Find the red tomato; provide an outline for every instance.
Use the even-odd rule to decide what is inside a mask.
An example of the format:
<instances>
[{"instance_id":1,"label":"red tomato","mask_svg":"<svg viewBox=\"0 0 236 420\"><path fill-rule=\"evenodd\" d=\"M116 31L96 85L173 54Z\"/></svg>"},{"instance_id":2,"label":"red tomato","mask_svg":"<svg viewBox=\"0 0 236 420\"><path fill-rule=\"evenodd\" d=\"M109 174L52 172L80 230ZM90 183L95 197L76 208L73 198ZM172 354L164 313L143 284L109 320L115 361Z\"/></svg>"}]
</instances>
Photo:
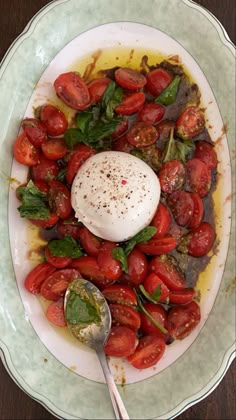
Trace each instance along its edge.
<instances>
[{"instance_id":1,"label":"red tomato","mask_svg":"<svg viewBox=\"0 0 236 420\"><path fill-rule=\"evenodd\" d=\"M153 124L153 125L157 123L163 118L165 111L165 109L163 105L157 103L151 102L149 103L145 103L141 110L139 111L138 116L138 120L146 123Z\"/></svg>"},{"instance_id":2,"label":"red tomato","mask_svg":"<svg viewBox=\"0 0 236 420\"><path fill-rule=\"evenodd\" d=\"M63 158L66 154L67 152L67 148L65 143L63 139L59 138L55 138L57 139L50 139L46 141L46 142L42 144L42 150L47 159L56 160Z\"/></svg>"},{"instance_id":3,"label":"red tomato","mask_svg":"<svg viewBox=\"0 0 236 420\"><path fill-rule=\"evenodd\" d=\"M64 114L60 109L52 105L46 104L41 107L40 114L40 118L41 120L44 124L47 130L49 136L56 136L60 135L64 133L68 127L68 123Z\"/></svg>"},{"instance_id":4,"label":"red tomato","mask_svg":"<svg viewBox=\"0 0 236 420\"><path fill-rule=\"evenodd\" d=\"M153 70L147 74L147 84L146 86L148 91L154 96L159 96L164 89L172 82L172 76L166 70L161 68L156 68L158 69Z\"/></svg>"},{"instance_id":5,"label":"red tomato","mask_svg":"<svg viewBox=\"0 0 236 420\"><path fill-rule=\"evenodd\" d=\"M91 256L95 257L97 256L99 252L99 248L101 247L101 241L99 241L99 239L85 227L81 227L80 230L79 235L79 239L82 246L86 253Z\"/></svg>"},{"instance_id":6,"label":"red tomato","mask_svg":"<svg viewBox=\"0 0 236 420\"><path fill-rule=\"evenodd\" d=\"M122 115L130 115L135 113L142 107L145 102L145 96L143 92L139 92L132 94L129 96L125 97L119 105L115 107L115 112Z\"/></svg>"},{"instance_id":7,"label":"red tomato","mask_svg":"<svg viewBox=\"0 0 236 420\"><path fill-rule=\"evenodd\" d=\"M182 306L176 306L171 309L168 314L167 321L167 328L170 335L175 339L181 340L188 336L197 325L201 319L200 308L198 304L194 301Z\"/></svg>"},{"instance_id":8,"label":"red tomato","mask_svg":"<svg viewBox=\"0 0 236 420\"><path fill-rule=\"evenodd\" d=\"M194 293L194 289L190 288L187 288L181 291L171 291L169 297L169 302L172 304L185 304L189 303L193 300L195 292Z\"/></svg>"},{"instance_id":9,"label":"red tomato","mask_svg":"<svg viewBox=\"0 0 236 420\"><path fill-rule=\"evenodd\" d=\"M107 88L111 81L112 80L107 77L103 77L101 78L95 79L88 84L88 88L90 96L90 104L101 102L103 96Z\"/></svg>"},{"instance_id":10,"label":"red tomato","mask_svg":"<svg viewBox=\"0 0 236 420\"><path fill-rule=\"evenodd\" d=\"M59 172L59 168L58 163L54 161L47 158L42 154L39 159L37 165L32 168L31 172L33 180L36 181L42 180L46 182L56 178Z\"/></svg>"},{"instance_id":11,"label":"red tomato","mask_svg":"<svg viewBox=\"0 0 236 420\"><path fill-rule=\"evenodd\" d=\"M25 133L21 133L17 138L14 143L13 150L14 158L20 163L29 166L34 166L38 164L40 156L38 149L31 143Z\"/></svg>"},{"instance_id":12,"label":"red tomato","mask_svg":"<svg viewBox=\"0 0 236 420\"><path fill-rule=\"evenodd\" d=\"M60 237L60 238L64 238L66 235L70 235L72 237L77 240L79 239L79 234L81 227L80 222L79 224L78 220L74 217L73 216L69 218L64 220L59 220L57 227L57 231Z\"/></svg>"},{"instance_id":13,"label":"red tomato","mask_svg":"<svg viewBox=\"0 0 236 420\"><path fill-rule=\"evenodd\" d=\"M178 160L171 160L165 163L164 163L160 170L158 175L160 183L161 189L164 193L169 194L170 194L174 191L181 189L184 184L186 176L186 173L185 168L182 162Z\"/></svg>"},{"instance_id":14,"label":"red tomato","mask_svg":"<svg viewBox=\"0 0 236 420\"><path fill-rule=\"evenodd\" d=\"M190 193L193 203L193 212L187 224L188 229L192 229L196 227L201 223L203 216L204 212L204 208L202 200L198 194L196 193Z\"/></svg>"},{"instance_id":15,"label":"red tomato","mask_svg":"<svg viewBox=\"0 0 236 420\"><path fill-rule=\"evenodd\" d=\"M158 256L153 258L150 262L150 267L149 265L150 270L155 272L157 275L166 285L170 290L183 290L185 287L185 280L183 274L174 262L175 260L165 255L161 256Z\"/></svg>"},{"instance_id":16,"label":"red tomato","mask_svg":"<svg viewBox=\"0 0 236 420\"><path fill-rule=\"evenodd\" d=\"M74 109L79 110L83 110L89 107L90 103L90 96L89 92L88 87L84 81L78 73L74 72L68 72L62 74L55 80L54 85L55 90L58 96L65 104Z\"/></svg>"},{"instance_id":17,"label":"red tomato","mask_svg":"<svg viewBox=\"0 0 236 420\"><path fill-rule=\"evenodd\" d=\"M199 159L205 163L209 170L214 170L217 166L217 156L213 146L208 143L204 141L197 141L195 144L195 150L194 157L198 159Z\"/></svg>"},{"instance_id":18,"label":"red tomato","mask_svg":"<svg viewBox=\"0 0 236 420\"><path fill-rule=\"evenodd\" d=\"M136 331L140 328L141 322L140 314L132 307L127 305L121 304L110 304L109 306L112 318L113 323L117 325L123 325L128 327L135 331Z\"/></svg>"},{"instance_id":19,"label":"red tomato","mask_svg":"<svg viewBox=\"0 0 236 420\"><path fill-rule=\"evenodd\" d=\"M69 283L77 278L81 278L81 276L78 270L73 269L69 268L65 268L65 269L58 270L53 273L47 277L44 281L41 286L40 292L43 297L49 300L57 301L60 297L64 296L66 290Z\"/></svg>"},{"instance_id":20,"label":"red tomato","mask_svg":"<svg viewBox=\"0 0 236 420\"><path fill-rule=\"evenodd\" d=\"M54 226L57 222L59 218L57 214L52 212L47 220L41 220L29 219L30 222L35 225L42 228L50 228Z\"/></svg>"},{"instance_id":21,"label":"red tomato","mask_svg":"<svg viewBox=\"0 0 236 420\"><path fill-rule=\"evenodd\" d=\"M46 311L46 316L49 321L55 325L59 327L64 327L67 325L66 322L64 312L64 300L65 299L61 298L56 301L51 303L50 304Z\"/></svg>"},{"instance_id":22,"label":"red tomato","mask_svg":"<svg viewBox=\"0 0 236 420\"><path fill-rule=\"evenodd\" d=\"M144 336L139 340L139 344L135 351L132 355L127 358L130 364L134 367L138 369L143 369L148 368L156 364L160 360L164 353L165 349L165 342L162 338L152 335L148 336Z\"/></svg>"},{"instance_id":23,"label":"red tomato","mask_svg":"<svg viewBox=\"0 0 236 420\"><path fill-rule=\"evenodd\" d=\"M188 106L180 115L177 120L176 124L177 130L177 135L182 138L185 139L190 139L196 136L202 132L205 126L205 121L204 116L202 112L198 107L194 106Z\"/></svg>"},{"instance_id":24,"label":"red tomato","mask_svg":"<svg viewBox=\"0 0 236 420\"><path fill-rule=\"evenodd\" d=\"M72 260L70 257L59 257L51 255L50 251L48 247L49 246L46 246L45 251L45 257L48 263L49 263L53 266L60 269L63 268L64 268L70 264Z\"/></svg>"},{"instance_id":25,"label":"red tomato","mask_svg":"<svg viewBox=\"0 0 236 420\"><path fill-rule=\"evenodd\" d=\"M147 81L145 76L138 71L130 68L125 68L119 67L115 72L115 79L118 84L125 89L132 90L137 90L142 88L146 85Z\"/></svg>"},{"instance_id":26,"label":"red tomato","mask_svg":"<svg viewBox=\"0 0 236 420\"><path fill-rule=\"evenodd\" d=\"M157 228L157 232L155 234L152 238L161 238L165 236L169 229L171 224L171 217L169 211L167 207L161 203L159 203L157 210L151 223L151 225Z\"/></svg>"},{"instance_id":27,"label":"red tomato","mask_svg":"<svg viewBox=\"0 0 236 420\"><path fill-rule=\"evenodd\" d=\"M40 191L45 193L48 194L49 190L49 186L46 181L40 180L36 180L35 179L34 184Z\"/></svg>"},{"instance_id":28,"label":"red tomato","mask_svg":"<svg viewBox=\"0 0 236 420\"><path fill-rule=\"evenodd\" d=\"M99 266L95 257L87 256L82 256L82 257L75 259L73 259L71 264L70 266L78 269L81 274L81 276L93 282L98 287L102 289L109 285L113 282L113 280L107 279L101 271Z\"/></svg>"},{"instance_id":29,"label":"red tomato","mask_svg":"<svg viewBox=\"0 0 236 420\"><path fill-rule=\"evenodd\" d=\"M209 191L211 186L211 174L208 168L204 162L196 158L194 158L189 160L186 164L187 178L187 186L190 191L198 193L201 198L205 196Z\"/></svg>"},{"instance_id":30,"label":"red tomato","mask_svg":"<svg viewBox=\"0 0 236 420\"><path fill-rule=\"evenodd\" d=\"M207 254L211 249L215 240L216 236L215 230L210 224L206 222L202 222L199 226L192 230L182 237L177 249L181 252L186 253L195 257L201 257Z\"/></svg>"},{"instance_id":31,"label":"red tomato","mask_svg":"<svg viewBox=\"0 0 236 420\"><path fill-rule=\"evenodd\" d=\"M165 140L169 139L170 135L170 133L171 129L175 128L175 122L171 120L162 120L156 127L156 128L159 134L159 139L161 140Z\"/></svg>"},{"instance_id":32,"label":"red tomato","mask_svg":"<svg viewBox=\"0 0 236 420\"><path fill-rule=\"evenodd\" d=\"M114 141L112 145L112 150L124 152L129 153L133 148L133 146L127 141L127 137L126 136L122 136Z\"/></svg>"},{"instance_id":33,"label":"red tomato","mask_svg":"<svg viewBox=\"0 0 236 420\"><path fill-rule=\"evenodd\" d=\"M72 209L70 195L71 197L70 192L66 186L62 183L60 181L54 180L49 182L49 204L51 209L62 219L66 219L70 216Z\"/></svg>"},{"instance_id":34,"label":"red tomato","mask_svg":"<svg viewBox=\"0 0 236 420\"><path fill-rule=\"evenodd\" d=\"M151 296L160 285L161 291L159 299L160 302L167 301L168 303L169 299L169 294L170 292L167 286L163 282L155 273L152 273L148 275L144 281L143 285L145 289L149 294Z\"/></svg>"},{"instance_id":35,"label":"red tomato","mask_svg":"<svg viewBox=\"0 0 236 420\"><path fill-rule=\"evenodd\" d=\"M112 249L114 249L115 245L113 245L111 249L111 247L104 248L104 246L100 248L97 258L98 265L100 269L102 274L107 278L111 280L116 280L120 277L122 273L121 266L120 262L112 257Z\"/></svg>"},{"instance_id":36,"label":"red tomato","mask_svg":"<svg viewBox=\"0 0 236 420\"><path fill-rule=\"evenodd\" d=\"M47 263L41 263L31 270L26 277L24 283L25 288L31 293L34 294L38 294L40 291L41 286L45 279L55 271L55 267Z\"/></svg>"},{"instance_id":37,"label":"red tomato","mask_svg":"<svg viewBox=\"0 0 236 420\"><path fill-rule=\"evenodd\" d=\"M131 128L128 132L126 136L129 143L136 147L144 147L149 146L153 144L157 141L158 137L158 135L157 131L153 125L147 123L141 122L136 122Z\"/></svg>"},{"instance_id":38,"label":"red tomato","mask_svg":"<svg viewBox=\"0 0 236 420\"><path fill-rule=\"evenodd\" d=\"M120 137L125 133L127 132L129 124L127 119L123 119L117 126L115 130L111 136L112 139L116 139Z\"/></svg>"},{"instance_id":39,"label":"red tomato","mask_svg":"<svg viewBox=\"0 0 236 420\"><path fill-rule=\"evenodd\" d=\"M194 206L192 198L190 193L181 190L177 190L168 196L168 200L167 201L168 205L177 224L181 226L187 226L193 214Z\"/></svg>"},{"instance_id":40,"label":"red tomato","mask_svg":"<svg viewBox=\"0 0 236 420\"><path fill-rule=\"evenodd\" d=\"M144 253L150 255L159 255L166 254L171 251L175 249L177 244L175 238L168 235L168 236L161 238L157 238L151 239L145 242L137 244L137 248Z\"/></svg>"},{"instance_id":41,"label":"red tomato","mask_svg":"<svg viewBox=\"0 0 236 420\"><path fill-rule=\"evenodd\" d=\"M95 154L95 150L91 147L86 145L80 144L77 148L76 152L72 154L72 155L68 163L66 174L66 177L68 184L71 184L74 178L82 164L91 156Z\"/></svg>"},{"instance_id":42,"label":"red tomato","mask_svg":"<svg viewBox=\"0 0 236 420\"><path fill-rule=\"evenodd\" d=\"M133 290L128 286L121 285L117 284L113 284L105 288L102 293L109 302L122 304L131 305L137 305L137 299L135 294Z\"/></svg>"},{"instance_id":43,"label":"red tomato","mask_svg":"<svg viewBox=\"0 0 236 420\"><path fill-rule=\"evenodd\" d=\"M137 249L136 248L132 250L128 256L127 261L128 259L128 272L129 278L132 283L132 284L137 285L141 284L145 278L147 274L148 267L147 260L144 254Z\"/></svg>"},{"instance_id":44,"label":"red tomato","mask_svg":"<svg viewBox=\"0 0 236 420\"><path fill-rule=\"evenodd\" d=\"M143 305L146 310L159 324L165 328L167 319L167 314L163 307L159 304L149 303L147 303ZM142 330L144 334L151 335L155 335L161 337L165 340L166 340L168 334L163 333L158 327L154 325L144 312L142 312L141 315L141 330Z\"/></svg>"},{"instance_id":45,"label":"red tomato","mask_svg":"<svg viewBox=\"0 0 236 420\"><path fill-rule=\"evenodd\" d=\"M104 347L105 354L109 356L118 357L126 357L132 354L135 350L138 341L135 332L131 329L125 326L115 326L112 327L109 335Z\"/></svg>"},{"instance_id":46,"label":"red tomato","mask_svg":"<svg viewBox=\"0 0 236 420\"><path fill-rule=\"evenodd\" d=\"M34 118L25 118L22 122L22 124L21 124L25 134L32 144L36 147L40 147L47 139L47 132L46 128L43 123L38 120Z\"/></svg>"}]
</instances>

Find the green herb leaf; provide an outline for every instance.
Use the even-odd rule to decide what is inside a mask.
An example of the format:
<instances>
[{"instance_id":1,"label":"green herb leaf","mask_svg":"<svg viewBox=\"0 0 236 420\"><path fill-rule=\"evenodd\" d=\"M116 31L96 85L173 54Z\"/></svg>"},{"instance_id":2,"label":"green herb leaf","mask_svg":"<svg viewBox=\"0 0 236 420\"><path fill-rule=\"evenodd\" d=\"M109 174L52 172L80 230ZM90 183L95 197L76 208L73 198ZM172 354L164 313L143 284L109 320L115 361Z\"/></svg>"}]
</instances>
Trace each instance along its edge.
<instances>
[{"instance_id":1,"label":"green herb leaf","mask_svg":"<svg viewBox=\"0 0 236 420\"><path fill-rule=\"evenodd\" d=\"M93 120L94 119L93 108L89 108L89 109L82 112L78 113L76 120L76 125L79 130L84 134L86 134L88 130L89 125Z\"/></svg>"},{"instance_id":2,"label":"green herb leaf","mask_svg":"<svg viewBox=\"0 0 236 420\"><path fill-rule=\"evenodd\" d=\"M153 303L157 303L157 301L155 301L152 297L146 290L143 285L140 285L139 288L142 293L145 297L146 299Z\"/></svg>"},{"instance_id":3,"label":"green herb leaf","mask_svg":"<svg viewBox=\"0 0 236 420\"><path fill-rule=\"evenodd\" d=\"M120 104L123 98L123 89L117 85L113 80L108 86L103 96L102 104L102 108L103 110L104 108L106 117L108 120L112 120L114 116L114 110L116 106Z\"/></svg>"},{"instance_id":4,"label":"green herb leaf","mask_svg":"<svg viewBox=\"0 0 236 420\"><path fill-rule=\"evenodd\" d=\"M42 192L34 185L33 181L30 180L27 185L28 186L22 187L18 187L16 192L21 199L22 203L18 208L21 217L23 217L38 220L47 220L50 216L50 211L48 205L48 195Z\"/></svg>"},{"instance_id":5,"label":"green herb leaf","mask_svg":"<svg viewBox=\"0 0 236 420\"><path fill-rule=\"evenodd\" d=\"M64 134L64 140L68 148L72 149L73 147L79 143L84 143L86 144L84 135L79 129L75 128L70 128L66 130Z\"/></svg>"},{"instance_id":6,"label":"green herb leaf","mask_svg":"<svg viewBox=\"0 0 236 420\"><path fill-rule=\"evenodd\" d=\"M107 87L103 96L101 105L103 110L105 110L106 109L109 102L112 98L116 89L117 84L113 81L111 81Z\"/></svg>"},{"instance_id":7,"label":"green herb leaf","mask_svg":"<svg viewBox=\"0 0 236 420\"><path fill-rule=\"evenodd\" d=\"M66 181L66 168L62 168L59 172L57 176L57 180L63 183Z\"/></svg>"},{"instance_id":8,"label":"green herb leaf","mask_svg":"<svg viewBox=\"0 0 236 420\"><path fill-rule=\"evenodd\" d=\"M169 333L168 332L160 323L153 318L151 314L147 311L143 305L141 300L139 296L135 290L134 290L136 294L138 303L138 306L141 312L145 313L145 315L149 318L151 322L165 334Z\"/></svg>"},{"instance_id":9,"label":"green herb leaf","mask_svg":"<svg viewBox=\"0 0 236 420\"><path fill-rule=\"evenodd\" d=\"M118 118L114 118L113 120L109 121L98 120L94 126L89 130L88 135L88 141L91 142L96 142L105 138L107 138L111 136L120 122L121 120Z\"/></svg>"},{"instance_id":10,"label":"green herb leaf","mask_svg":"<svg viewBox=\"0 0 236 420\"><path fill-rule=\"evenodd\" d=\"M157 231L156 227L152 226L148 226L146 227L135 235L134 237L129 240L124 250L124 251L127 257L129 254L135 246L136 244L148 241Z\"/></svg>"},{"instance_id":11,"label":"green herb leaf","mask_svg":"<svg viewBox=\"0 0 236 420\"><path fill-rule=\"evenodd\" d=\"M161 285L159 284L155 289L151 296L152 299L156 302L158 302L160 298L161 294Z\"/></svg>"},{"instance_id":12,"label":"green herb leaf","mask_svg":"<svg viewBox=\"0 0 236 420\"><path fill-rule=\"evenodd\" d=\"M77 294L72 291L71 290L66 307L66 321L71 324L75 324L82 323L86 324L95 323L101 322L101 318L96 308L87 300L81 299L81 297Z\"/></svg>"},{"instance_id":13,"label":"green herb leaf","mask_svg":"<svg viewBox=\"0 0 236 420\"><path fill-rule=\"evenodd\" d=\"M174 128L172 128L170 132L170 136L168 141L166 144L163 154L163 163L175 159L183 161L185 164L188 155L194 150L195 146L193 141L191 140L184 140L180 141L175 139L174 136Z\"/></svg>"},{"instance_id":14,"label":"green herb leaf","mask_svg":"<svg viewBox=\"0 0 236 420\"><path fill-rule=\"evenodd\" d=\"M73 238L71 236L67 235L65 238L57 240L51 240L48 244L49 249L50 253L52 256L63 257L69 257L73 259L82 256L83 254L81 250L80 246L77 241Z\"/></svg>"},{"instance_id":15,"label":"green herb leaf","mask_svg":"<svg viewBox=\"0 0 236 420\"><path fill-rule=\"evenodd\" d=\"M180 76L176 76L170 84L164 90L154 101L156 103L160 103L167 106L172 104L175 102L178 91L179 84L181 79Z\"/></svg>"},{"instance_id":16,"label":"green herb leaf","mask_svg":"<svg viewBox=\"0 0 236 420\"><path fill-rule=\"evenodd\" d=\"M121 266L122 270L126 273L128 273L128 266L127 257L125 253L123 248L121 247L117 247L112 250L112 257L117 260L121 262Z\"/></svg>"}]
</instances>

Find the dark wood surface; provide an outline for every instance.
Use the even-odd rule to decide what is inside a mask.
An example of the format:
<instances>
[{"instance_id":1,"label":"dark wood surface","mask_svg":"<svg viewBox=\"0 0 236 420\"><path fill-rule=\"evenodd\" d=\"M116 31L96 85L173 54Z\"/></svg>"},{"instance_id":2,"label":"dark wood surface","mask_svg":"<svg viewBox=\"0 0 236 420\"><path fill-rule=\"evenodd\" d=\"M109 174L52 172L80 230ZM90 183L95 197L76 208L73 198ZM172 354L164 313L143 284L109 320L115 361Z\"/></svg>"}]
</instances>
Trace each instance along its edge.
<instances>
[{"instance_id":1,"label":"dark wood surface","mask_svg":"<svg viewBox=\"0 0 236 420\"><path fill-rule=\"evenodd\" d=\"M205 399L187 410L176 419L180 420L207 419L207 420L216 419L223 420L236 418L236 402L235 398L236 384L236 361L234 361L220 384L213 393ZM0 360L0 419L54 419L54 417L49 413L39 404L34 401L18 388L8 375ZM7 49L14 40L21 32L28 22L39 9L50 2L47 0L0 0L0 60L2 58ZM208 9L216 16L226 29L232 41L235 43L235 0L198 0L196 2Z\"/></svg>"}]
</instances>

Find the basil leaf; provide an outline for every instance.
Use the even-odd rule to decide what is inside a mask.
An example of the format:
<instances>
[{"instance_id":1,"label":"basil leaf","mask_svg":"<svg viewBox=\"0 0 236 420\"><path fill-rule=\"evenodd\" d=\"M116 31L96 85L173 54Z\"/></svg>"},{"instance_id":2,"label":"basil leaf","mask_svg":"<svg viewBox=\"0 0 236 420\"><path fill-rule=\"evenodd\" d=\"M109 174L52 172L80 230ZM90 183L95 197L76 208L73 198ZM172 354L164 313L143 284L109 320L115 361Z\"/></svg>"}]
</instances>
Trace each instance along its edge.
<instances>
[{"instance_id":1,"label":"basil leaf","mask_svg":"<svg viewBox=\"0 0 236 420\"><path fill-rule=\"evenodd\" d=\"M143 312L150 320L153 324L165 334L169 333L168 332L158 321L153 318L151 314L147 311L143 305L141 300L139 296L136 292L134 289L134 291L137 297L138 305L139 308L141 312Z\"/></svg>"},{"instance_id":2,"label":"basil leaf","mask_svg":"<svg viewBox=\"0 0 236 420\"><path fill-rule=\"evenodd\" d=\"M18 187L16 191L17 195L22 199L22 203L17 209L19 212L21 217L23 217L38 220L47 220L50 216L50 211L48 205L48 195L37 188L31 180L27 183L27 186L23 187Z\"/></svg>"},{"instance_id":3,"label":"basil leaf","mask_svg":"<svg viewBox=\"0 0 236 420\"><path fill-rule=\"evenodd\" d=\"M143 285L140 285L139 288L142 293L146 298L148 300L153 303L157 303L157 301L153 299L151 295L147 292Z\"/></svg>"},{"instance_id":4,"label":"basil leaf","mask_svg":"<svg viewBox=\"0 0 236 420\"><path fill-rule=\"evenodd\" d=\"M156 302L158 302L160 298L161 294L161 285L159 284L155 289L151 296L152 299Z\"/></svg>"},{"instance_id":5,"label":"basil leaf","mask_svg":"<svg viewBox=\"0 0 236 420\"><path fill-rule=\"evenodd\" d=\"M68 148L72 149L73 147L79 143L84 143L86 144L84 140L85 138L84 134L77 128L70 128L66 130L64 134L64 140Z\"/></svg>"},{"instance_id":6,"label":"basil leaf","mask_svg":"<svg viewBox=\"0 0 236 420\"><path fill-rule=\"evenodd\" d=\"M76 125L79 130L84 134L86 134L87 133L90 122L92 122L94 118L93 111L93 109L91 108L87 110L79 113L78 114L76 120Z\"/></svg>"},{"instance_id":7,"label":"basil leaf","mask_svg":"<svg viewBox=\"0 0 236 420\"><path fill-rule=\"evenodd\" d=\"M155 103L159 103L167 106L172 104L175 102L178 91L179 85L181 79L180 76L176 76L173 80L162 92L154 101Z\"/></svg>"},{"instance_id":8,"label":"basil leaf","mask_svg":"<svg viewBox=\"0 0 236 420\"><path fill-rule=\"evenodd\" d=\"M195 149L195 145L193 141L188 139L183 139L181 143L181 141L176 141L176 146L177 152L179 156L180 160L182 160L185 164L188 154L191 153Z\"/></svg>"},{"instance_id":9,"label":"basil leaf","mask_svg":"<svg viewBox=\"0 0 236 420\"><path fill-rule=\"evenodd\" d=\"M105 110L106 109L109 102L112 98L113 96L117 85L116 84L114 81L111 81L107 87L103 96L101 105L103 110Z\"/></svg>"},{"instance_id":10,"label":"basil leaf","mask_svg":"<svg viewBox=\"0 0 236 420\"><path fill-rule=\"evenodd\" d=\"M68 168L62 168L59 172L57 176L57 180L63 183L66 181L66 169Z\"/></svg>"},{"instance_id":11,"label":"basil leaf","mask_svg":"<svg viewBox=\"0 0 236 420\"><path fill-rule=\"evenodd\" d=\"M88 140L91 142L97 141L111 136L120 122L120 121L119 117L110 121L108 121L98 120L96 124L89 130L88 135Z\"/></svg>"},{"instance_id":12,"label":"basil leaf","mask_svg":"<svg viewBox=\"0 0 236 420\"><path fill-rule=\"evenodd\" d=\"M102 105L102 109L106 111L105 112L106 117L108 120L112 120L114 116L114 110L116 106L120 104L123 98L123 89L117 85L113 80L108 86L103 96Z\"/></svg>"},{"instance_id":13,"label":"basil leaf","mask_svg":"<svg viewBox=\"0 0 236 420\"><path fill-rule=\"evenodd\" d=\"M73 259L82 256L83 254L81 250L80 246L77 241L73 238L71 236L67 235L65 238L57 240L51 240L48 244L49 249L50 253L52 256L63 257L69 257Z\"/></svg>"},{"instance_id":14,"label":"basil leaf","mask_svg":"<svg viewBox=\"0 0 236 420\"><path fill-rule=\"evenodd\" d=\"M184 163L185 163L188 155L194 150L195 146L193 141L188 139L181 141L175 139L174 136L174 128L172 128L170 133L170 137L167 143L166 144L163 154L163 163L175 159L180 160Z\"/></svg>"},{"instance_id":15,"label":"basil leaf","mask_svg":"<svg viewBox=\"0 0 236 420\"><path fill-rule=\"evenodd\" d=\"M86 323L84 324L96 323L101 322L101 318L96 308L87 300L81 299L81 297L77 294L71 291L67 302L66 309L66 321L71 324Z\"/></svg>"},{"instance_id":16,"label":"basil leaf","mask_svg":"<svg viewBox=\"0 0 236 420\"><path fill-rule=\"evenodd\" d=\"M128 266L127 257L125 253L123 248L121 247L117 247L112 250L112 257L117 260L121 262L121 266L122 270L126 273L128 273Z\"/></svg>"},{"instance_id":17,"label":"basil leaf","mask_svg":"<svg viewBox=\"0 0 236 420\"><path fill-rule=\"evenodd\" d=\"M148 226L146 227L135 235L134 237L129 240L124 250L124 251L127 257L129 254L135 246L135 245L139 243L148 241L157 231L156 227L152 226Z\"/></svg>"}]
</instances>

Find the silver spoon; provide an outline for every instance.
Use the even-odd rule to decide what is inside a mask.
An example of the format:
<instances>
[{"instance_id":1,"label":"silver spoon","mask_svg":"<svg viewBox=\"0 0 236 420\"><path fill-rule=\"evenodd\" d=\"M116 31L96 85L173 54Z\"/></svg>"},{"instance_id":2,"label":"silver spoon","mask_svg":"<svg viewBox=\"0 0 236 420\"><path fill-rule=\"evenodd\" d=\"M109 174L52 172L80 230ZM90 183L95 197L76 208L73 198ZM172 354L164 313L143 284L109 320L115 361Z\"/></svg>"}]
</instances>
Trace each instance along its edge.
<instances>
[{"instance_id":1,"label":"silver spoon","mask_svg":"<svg viewBox=\"0 0 236 420\"><path fill-rule=\"evenodd\" d=\"M123 402L118 391L113 377L109 368L106 356L104 352L104 344L109 334L111 326L111 316L109 307L104 297L97 287L92 283L82 278L73 280L69 285L65 294L64 309L68 327L73 335L80 341L92 348L96 351L98 357L105 377L113 407L115 413L116 419L129 419L129 417ZM90 314L92 320L97 317L97 321L84 322L79 320L79 309L81 311L81 307L79 308L78 299L80 298L83 302L87 302L86 307L90 302ZM80 300L80 304L84 304Z\"/></svg>"}]
</instances>

